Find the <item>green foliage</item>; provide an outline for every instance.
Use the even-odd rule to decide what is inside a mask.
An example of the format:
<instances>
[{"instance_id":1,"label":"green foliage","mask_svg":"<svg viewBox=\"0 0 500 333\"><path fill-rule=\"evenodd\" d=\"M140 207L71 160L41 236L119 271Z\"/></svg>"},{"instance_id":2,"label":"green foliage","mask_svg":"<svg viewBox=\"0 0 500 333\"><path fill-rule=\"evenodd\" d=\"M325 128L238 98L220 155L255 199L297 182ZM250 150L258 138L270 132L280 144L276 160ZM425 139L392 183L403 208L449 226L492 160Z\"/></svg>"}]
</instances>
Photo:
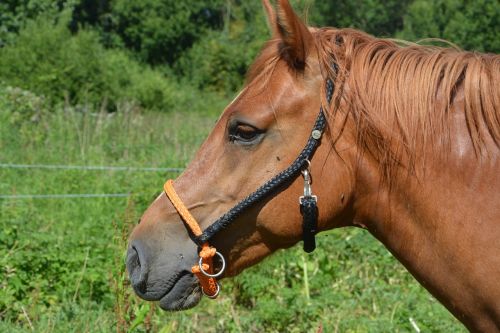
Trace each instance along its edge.
<instances>
[{"instance_id":1,"label":"green foliage","mask_svg":"<svg viewBox=\"0 0 500 333\"><path fill-rule=\"evenodd\" d=\"M178 60L174 67L177 74L200 89L222 92L228 95L241 88L246 71L270 34L259 2L243 2L234 6L229 0L225 8L227 17L223 31L212 31L208 33L188 50L185 55Z\"/></svg>"},{"instance_id":2,"label":"green foliage","mask_svg":"<svg viewBox=\"0 0 500 333\"><path fill-rule=\"evenodd\" d=\"M0 3L0 81L43 95L52 105L66 101L83 104L104 104L108 110L116 110L116 105L124 100L133 101L147 109L170 111L180 105L189 105L177 91L199 89L229 96L241 87L246 70L269 33L259 1L222 0L195 1L153 0L142 1L134 0L101 1L81 0L29 0L15 1L10 0ZM393 36L413 40L429 37L445 38L465 48L494 52L500 51L498 31L500 6L498 1L484 0L472 3L459 0L418 0L390 1L368 0L331 2L308 0L296 0L291 2L299 13L306 9L310 24L317 26L356 27L378 36Z\"/></svg>"},{"instance_id":3,"label":"green foliage","mask_svg":"<svg viewBox=\"0 0 500 333\"><path fill-rule=\"evenodd\" d=\"M78 104L104 105L108 110L114 110L120 102L129 101L134 102L146 109L170 111L178 102L179 87L174 80L167 80L164 75L132 60L123 51L106 49L99 43L99 37L94 31L82 30L73 36L67 27L68 18L64 16L55 24L43 17L29 22L12 44L0 49L0 79L7 84L29 90L43 96L53 105L65 101Z\"/></svg>"},{"instance_id":4,"label":"green foliage","mask_svg":"<svg viewBox=\"0 0 500 333\"><path fill-rule=\"evenodd\" d=\"M500 52L500 2L495 0L464 1L458 0L439 0L435 1L425 0L416 0L410 6L408 12L404 18L404 28L398 36L399 37L411 40L417 40L425 38L442 38L452 42L465 49L496 53Z\"/></svg>"},{"instance_id":5,"label":"green foliage","mask_svg":"<svg viewBox=\"0 0 500 333\"><path fill-rule=\"evenodd\" d=\"M3 47L14 39L16 34L23 28L28 20L33 19L41 15L44 15L48 17L55 17L65 5L65 1L41 0L4 0L0 2L0 47Z\"/></svg>"},{"instance_id":6,"label":"green foliage","mask_svg":"<svg viewBox=\"0 0 500 333\"><path fill-rule=\"evenodd\" d=\"M198 1L194 0L185 1L171 0L146 0L140 1L118 0L112 3L112 19L116 26L116 32L122 39L125 45L136 52L140 58L152 64L171 64L202 35L209 28L216 28L222 25L221 8L223 1L219 0Z\"/></svg>"},{"instance_id":7,"label":"green foliage","mask_svg":"<svg viewBox=\"0 0 500 333\"><path fill-rule=\"evenodd\" d=\"M110 90L109 83L101 79L102 55L103 50L93 33L85 32L72 37L66 26L67 21L63 20L56 24L46 19L39 18L35 21L29 21L25 29L21 30L19 36L13 44L0 50L0 77L11 85L18 86L35 92L55 101L62 101L66 96L72 101L83 102L87 101L94 102L97 94L104 92L103 97L107 97L106 92L110 95L114 95Z\"/></svg>"},{"instance_id":8,"label":"green foliage","mask_svg":"<svg viewBox=\"0 0 500 333\"><path fill-rule=\"evenodd\" d=\"M345 0L343 1L315 1L310 7L311 13L310 17L312 23L318 26L331 26L341 28L351 27L356 28L380 37L384 36L388 37L392 35L403 27L403 16L406 12L408 5L413 1L409 0L389 0L385 1L363 0L351 1Z\"/></svg>"},{"instance_id":9,"label":"green foliage","mask_svg":"<svg viewBox=\"0 0 500 333\"><path fill-rule=\"evenodd\" d=\"M9 112L9 124L14 125L24 126L24 124L28 124L33 121L37 121L47 110L47 102L42 98L29 91L20 89L21 88L4 87L0 86L0 112Z\"/></svg>"}]
</instances>

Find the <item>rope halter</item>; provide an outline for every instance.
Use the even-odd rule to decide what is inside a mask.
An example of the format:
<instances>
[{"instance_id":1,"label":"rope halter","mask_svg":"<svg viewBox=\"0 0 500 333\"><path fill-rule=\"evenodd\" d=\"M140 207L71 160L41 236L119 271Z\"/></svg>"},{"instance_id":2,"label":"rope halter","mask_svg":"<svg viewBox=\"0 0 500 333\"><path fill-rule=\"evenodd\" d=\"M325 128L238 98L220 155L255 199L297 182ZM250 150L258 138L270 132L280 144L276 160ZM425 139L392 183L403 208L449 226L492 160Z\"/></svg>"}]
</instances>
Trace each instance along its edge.
<instances>
[{"instance_id":1,"label":"rope halter","mask_svg":"<svg viewBox=\"0 0 500 333\"><path fill-rule=\"evenodd\" d=\"M203 231L177 194L173 186L173 180L168 180L164 186L165 193L190 231L194 236L194 241L201 249L199 253L200 258L198 264L192 267L192 272L199 279L203 294L214 299L219 295L220 287L216 278L222 275L225 268L225 259L215 248L210 246L208 242L215 234L232 223L247 209L284 187L286 188L302 173L304 180L304 195L299 198L300 210L303 217L303 247L306 252L313 252L316 246L315 237L317 230L317 221L318 217L317 198L312 192L310 170L311 159L319 144L326 125L326 119L322 106L312 131L305 146L298 156L290 166L276 175L252 193L238 203ZM333 96L334 84L329 78L326 82L326 96L329 104ZM221 268L216 274L213 265L213 256L218 256L222 264Z\"/></svg>"},{"instance_id":2,"label":"rope halter","mask_svg":"<svg viewBox=\"0 0 500 333\"><path fill-rule=\"evenodd\" d=\"M201 245L201 249L199 253L200 258L197 265L192 266L192 273L199 279L203 294L204 293L207 297L214 299L219 295L220 287L216 279L218 277L222 274L225 268L225 262L224 258L215 248L210 246L208 242L206 242ZM202 231L196 220L185 206L173 187L173 180L169 180L164 184L164 189L167 196L188 228L195 237L198 237L202 235ZM221 259L222 266L218 273L214 273L213 257L217 255Z\"/></svg>"}]
</instances>

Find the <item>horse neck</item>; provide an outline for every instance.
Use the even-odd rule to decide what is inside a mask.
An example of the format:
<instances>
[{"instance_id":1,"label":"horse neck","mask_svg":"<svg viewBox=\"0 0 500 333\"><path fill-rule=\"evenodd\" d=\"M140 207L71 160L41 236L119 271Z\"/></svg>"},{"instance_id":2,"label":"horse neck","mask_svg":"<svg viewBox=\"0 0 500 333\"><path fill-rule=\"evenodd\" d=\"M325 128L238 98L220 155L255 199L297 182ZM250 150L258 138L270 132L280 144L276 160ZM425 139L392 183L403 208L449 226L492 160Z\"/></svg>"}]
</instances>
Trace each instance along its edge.
<instances>
[{"instance_id":1,"label":"horse neck","mask_svg":"<svg viewBox=\"0 0 500 333\"><path fill-rule=\"evenodd\" d=\"M437 160L426 165L426 169L418 176L400 168L392 172L390 184L381 175L381 166L373 160L364 157L359 163L356 184L353 223L365 228L384 244L415 277L458 318L473 330L496 332L500 329L500 291L497 280L500 275L500 227L498 223L500 216L500 208L487 202L500 202L500 196L497 190L500 185L499 162L486 163L487 167L478 167L475 158L464 159L454 167L453 161L447 165ZM490 320L484 319L484 308L490 313Z\"/></svg>"}]
</instances>

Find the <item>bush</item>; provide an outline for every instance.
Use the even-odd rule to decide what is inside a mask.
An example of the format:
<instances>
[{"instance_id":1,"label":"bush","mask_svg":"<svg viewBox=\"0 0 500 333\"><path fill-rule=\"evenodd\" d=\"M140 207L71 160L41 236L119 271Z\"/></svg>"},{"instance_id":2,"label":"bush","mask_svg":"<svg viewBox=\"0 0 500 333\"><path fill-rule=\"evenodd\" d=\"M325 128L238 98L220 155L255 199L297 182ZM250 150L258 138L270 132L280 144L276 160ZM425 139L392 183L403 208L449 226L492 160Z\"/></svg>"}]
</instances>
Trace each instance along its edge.
<instances>
[{"instance_id":1,"label":"bush","mask_svg":"<svg viewBox=\"0 0 500 333\"><path fill-rule=\"evenodd\" d=\"M177 68L185 78L198 88L230 94L240 88L250 61L247 57L241 55L240 49L234 45L234 42L222 36L217 38L208 38L199 42L183 57L178 61Z\"/></svg>"},{"instance_id":2,"label":"bush","mask_svg":"<svg viewBox=\"0 0 500 333\"><path fill-rule=\"evenodd\" d=\"M129 101L137 104L144 109L158 111L170 111L178 106L179 101L182 99L178 92L182 90L175 80L166 78L162 73L131 59L127 54L119 50L104 50L103 54L102 73L102 80L110 84L110 92L115 96L111 101L112 107L116 107L116 103Z\"/></svg>"},{"instance_id":3,"label":"bush","mask_svg":"<svg viewBox=\"0 0 500 333\"><path fill-rule=\"evenodd\" d=\"M48 16L55 16L66 5L66 1L40 0L2 0L0 3L0 48L11 42L15 37L19 30L25 26L27 20L36 18L42 13Z\"/></svg>"},{"instance_id":4,"label":"bush","mask_svg":"<svg viewBox=\"0 0 500 333\"><path fill-rule=\"evenodd\" d=\"M121 50L107 50L100 44L99 35L95 32L82 29L73 36L68 28L68 15L62 15L58 22L42 17L27 23L12 44L0 49L0 80L8 85L22 88L43 96L53 105L66 101L72 104L105 104L108 110L114 110L120 101L133 101L145 108L167 111L175 105L176 100L174 93L178 90L175 82L167 79L161 74L133 60Z\"/></svg>"},{"instance_id":5,"label":"bush","mask_svg":"<svg viewBox=\"0 0 500 333\"><path fill-rule=\"evenodd\" d=\"M0 112L5 111L9 112L9 124L18 124L30 121L36 121L46 112L47 108L46 101L42 98L29 91L11 87L4 87L0 84Z\"/></svg>"}]
</instances>

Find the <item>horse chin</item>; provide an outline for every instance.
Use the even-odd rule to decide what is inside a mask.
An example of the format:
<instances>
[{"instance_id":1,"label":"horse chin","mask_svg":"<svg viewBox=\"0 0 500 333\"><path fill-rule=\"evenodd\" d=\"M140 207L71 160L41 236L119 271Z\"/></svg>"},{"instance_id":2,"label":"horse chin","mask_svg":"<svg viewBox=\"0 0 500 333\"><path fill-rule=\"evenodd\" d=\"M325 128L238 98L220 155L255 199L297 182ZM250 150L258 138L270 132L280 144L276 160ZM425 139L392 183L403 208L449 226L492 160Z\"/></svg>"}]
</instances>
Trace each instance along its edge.
<instances>
[{"instance_id":1,"label":"horse chin","mask_svg":"<svg viewBox=\"0 0 500 333\"><path fill-rule=\"evenodd\" d=\"M189 274L181 277L175 284L167 294L160 299L159 304L162 310L167 311L180 311L188 309L193 307L197 305L201 299L202 293L199 285L196 279L193 275Z\"/></svg>"}]
</instances>

